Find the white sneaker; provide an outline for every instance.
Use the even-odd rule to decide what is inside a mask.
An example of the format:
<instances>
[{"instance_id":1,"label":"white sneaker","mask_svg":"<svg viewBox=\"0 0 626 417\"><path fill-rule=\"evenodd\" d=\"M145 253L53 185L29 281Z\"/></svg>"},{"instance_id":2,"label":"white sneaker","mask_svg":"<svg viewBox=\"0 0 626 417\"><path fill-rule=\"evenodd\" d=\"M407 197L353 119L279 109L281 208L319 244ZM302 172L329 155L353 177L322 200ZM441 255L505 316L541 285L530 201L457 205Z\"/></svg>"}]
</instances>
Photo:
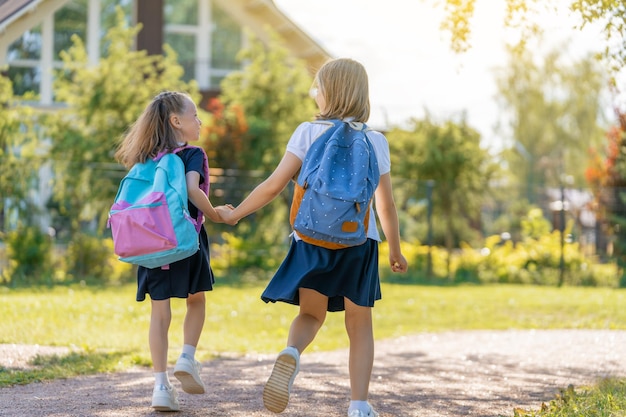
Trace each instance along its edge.
<instances>
[{"instance_id":1,"label":"white sneaker","mask_svg":"<svg viewBox=\"0 0 626 417\"><path fill-rule=\"evenodd\" d=\"M174 370L174 375L181 383L183 391L190 394L201 394L205 393L205 387L200 377L201 364L198 361L190 359L182 355L177 361Z\"/></svg>"},{"instance_id":2,"label":"white sneaker","mask_svg":"<svg viewBox=\"0 0 626 417\"><path fill-rule=\"evenodd\" d=\"M379 415L370 405L370 410L367 414L360 410L354 410L348 413L348 417L378 417Z\"/></svg>"},{"instance_id":3,"label":"white sneaker","mask_svg":"<svg viewBox=\"0 0 626 417\"><path fill-rule=\"evenodd\" d=\"M152 404L152 408L158 411L179 411L180 409L176 391L172 386L168 387L165 385L156 385L153 391Z\"/></svg>"},{"instance_id":4,"label":"white sneaker","mask_svg":"<svg viewBox=\"0 0 626 417\"><path fill-rule=\"evenodd\" d=\"M299 353L294 347L288 347L279 353L270 376L264 388L263 395L263 402L265 407L272 412L277 413L283 412L288 403L291 387L299 370Z\"/></svg>"}]
</instances>

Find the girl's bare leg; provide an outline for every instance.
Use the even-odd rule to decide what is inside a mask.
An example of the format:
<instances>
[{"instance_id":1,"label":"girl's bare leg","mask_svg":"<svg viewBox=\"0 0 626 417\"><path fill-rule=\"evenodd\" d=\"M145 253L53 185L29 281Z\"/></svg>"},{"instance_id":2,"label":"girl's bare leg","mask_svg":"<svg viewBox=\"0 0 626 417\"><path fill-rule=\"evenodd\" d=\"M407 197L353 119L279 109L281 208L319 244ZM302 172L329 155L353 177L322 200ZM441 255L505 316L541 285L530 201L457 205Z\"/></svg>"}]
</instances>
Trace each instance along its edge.
<instances>
[{"instance_id":1,"label":"girl's bare leg","mask_svg":"<svg viewBox=\"0 0 626 417\"><path fill-rule=\"evenodd\" d=\"M351 391L351 400L366 401L368 398L369 384L373 367L374 353L374 340L373 335L371 307L358 306L345 297L345 324L350 342L349 357L349 368Z\"/></svg>"},{"instance_id":2,"label":"girl's bare leg","mask_svg":"<svg viewBox=\"0 0 626 417\"><path fill-rule=\"evenodd\" d=\"M304 351L313 340L325 320L327 308L328 298L315 290L300 288L299 293L300 308L298 316L295 317L291 325L287 343L287 345L296 347L300 353Z\"/></svg>"},{"instance_id":3,"label":"girl's bare leg","mask_svg":"<svg viewBox=\"0 0 626 417\"><path fill-rule=\"evenodd\" d=\"M203 328L205 320L205 308L206 304L204 292L199 292L195 294L190 294L186 300L187 310L184 321L184 344L196 347L198 344Z\"/></svg>"},{"instance_id":4,"label":"girl's bare leg","mask_svg":"<svg viewBox=\"0 0 626 417\"><path fill-rule=\"evenodd\" d=\"M168 340L168 334L171 318L170 300L151 300L151 315L149 331L149 343L154 372L166 372L167 368Z\"/></svg>"}]
</instances>

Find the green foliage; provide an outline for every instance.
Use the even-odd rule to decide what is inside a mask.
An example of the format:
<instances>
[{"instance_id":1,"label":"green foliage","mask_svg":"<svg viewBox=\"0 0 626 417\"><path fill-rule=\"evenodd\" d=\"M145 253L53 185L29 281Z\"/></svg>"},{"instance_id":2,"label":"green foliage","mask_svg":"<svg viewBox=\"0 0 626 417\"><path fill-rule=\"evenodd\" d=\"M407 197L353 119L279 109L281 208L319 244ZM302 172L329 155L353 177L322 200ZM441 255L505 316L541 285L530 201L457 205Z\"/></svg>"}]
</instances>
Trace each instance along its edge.
<instances>
[{"instance_id":1,"label":"green foliage","mask_svg":"<svg viewBox=\"0 0 626 417\"><path fill-rule=\"evenodd\" d=\"M543 215L541 209L535 207L530 209L527 215L522 217L520 223L521 227L522 239L539 239L543 236L549 235L551 228L552 228L550 223Z\"/></svg>"},{"instance_id":2,"label":"green foliage","mask_svg":"<svg viewBox=\"0 0 626 417\"><path fill-rule=\"evenodd\" d=\"M409 272L405 275L392 274L387 264L388 248L385 241L380 246L380 279L387 282L439 285L445 285L465 283L488 284L526 284L550 286L558 286L561 272L560 267L560 233L556 231L536 238L528 237L519 242L504 240L499 235L486 238L483 249L478 250L462 243L460 250L450 253L440 247L429 247L418 243L402 242L403 253L409 262ZM620 287L620 270L615 263L599 263L594 259L583 256L577 243L564 243L564 283L573 286L589 286ZM432 264L432 275L427 275L428 267L429 251Z\"/></svg>"},{"instance_id":3,"label":"green foliage","mask_svg":"<svg viewBox=\"0 0 626 417\"><path fill-rule=\"evenodd\" d=\"M109 206L115 194L118 183L124 173L114 161L113 155L122 134L136 119L149 101L160 91L167 89L188 92L196 101L199 97L196 84L182 82L183 69L176 61L176 54L166 46L164 56L149 56L146 51L136 51L133 47L134 38L140 27L127 27L122 11L117 9L117 24L109 30L102 41L107 49L97 65L90 64L84 43L78 36L73 36L73 47L60 53L64 66L57 74L55 88L56 100L66 104L67 108L43 116L42 121L52 139L51 157L54 164L54 201L51 205L58 210L58 214L70 220L70 229L59 233L60 239L67 239L87 222L98 219L95 232L103 232Z\"/></svg>"},{"instance_id":4,"label":"green foliage","mask_svg":"<svg viewBox=\"0 0 626 417\"><path fill-rule=\"evenodd\" d=\"M5 386L28 384L48 380L73 377L81 375L87 375L97 373L105 373L117 371L121 371L133 364L128 359L128 353L124 352L104 353L92 352L78 353L74 352L64 356L55 355L49 356L37 356L32 360L31 364L34 368L28 370L16 369L7 369L0 367L0 386Z\"/></svg>"},{"instance_id":5,"label":"green foliage","mask_svg":"<svg viewBox=\"0 0 626 417\"><path fill-rule=\"evenodd\" d=\"M13 96L13 88L11 82L6 76L0 75L0 189L3 197L11 196L11 199L0 198L0 231L16 227L19 222L23 224L34 224L39 213L37 207L29 197L29 193L37 184L37 175L43 161L43 144L39 139L34 124L33 109L19 104L18 97ZM33 99L29 95L23 99ZM5 220L8 224L3 224Z\"/></svg>"},{"instance_id":6,"label":"green foliage","mask_svg":"<svg viewBox=\"0 0 626 417\"><path fill-rule=\"evenodd\" d=\"M110 284L117 284L121 282L127 282L134 278L132 266L118 261L113 250L113 241L109 238L101 238L81 233L72 235L72 240L68 244L65 258L67 275L66 281L78 283L85 280L87 283Z\"/></svg>"},{"instance_id":7,"label":"green foliage","mask_svg":"<svg viewBox=\"0 0 626 417\"><path fill-rule=\"evenodd\" d=\"M569 9L576 15L581 18L581 24L571 29L581 29L588 24L599 23L603 25L602 30L606 42L603 46L603 55L616 73L622 71L626 64L626 53L623 47L626 30L626 15L623 0L569 0ZM537 23L537 17L559 13L558 7L561 3L554 0L544 0L540 2L535 0L506 0L505 26L522 30L517 42L521 47L533 36L543 31ZM471 46L471 20L474 14L474 8L475 0L446 0L443 4L445 14L440 28L450 34L450 41L452 50L458 53L467 51Z\"/></svg>"},{"instance_id":8,"label":"green foliage","mask_svg":"<svg viewBox=\"0 0 626 417\"><path fill-rule=\"evenodd\" d=\"M40 284L52 282L52 241L49 235L43 233L39 226L20 226L15 230L7 233L5 242L7 246L7 256L9 260L9 267L2 272L2 282L6 283L13 286L18 285L26 285L36 283Z\"/></svg>"},{"instance_id":9,"label":"green foliage","mask_svg":"<svg viewBox=\"0 0 626 417\"><path fill-rule=\"evenodd\" d=\"M304 62L293 57L275 32L270 31L270 42L266 44L250 35L247 47L241 51L238 58L246 64L244 70L231 72L221 83L222 92L220 99L228 109L241 107L248 125L248 131L244 138L244 143L238 156L241 169L272 171L282 157L287 142L292 133L301 122L312 119L315 111L314 101L307 95L313 81L306 69Z\"/></svg>"},{"instance_id":10,"label":"green foliage","mask_svg":"<svg viewBox=\"0 0 626 417\"><path fill-rule=\"evenodd\" d=\"M230 146L219 150L227 163L230 155L231 164L235 165L233 158L237 160L236 165L237 169L270 172L276 167L283 155L289 138L299 124L312 119L315 111L314 103L308 95L312 80L303 62L294 58L284 46L276 33L271 32L269 44L265 44L258 39L250 37L247 47L240 52L239 59L247 64L242 70L230 73L221 83L220 104L213 113L214 125L222 128L235 139ZM266 245L283 241L289 232L288 209L291 201L289 193L285 191L278 198L263 209L241 222L237 229L240 235ZM209 137L209 153L214 152L210 149L221 144L218 136ZM225 202L237 204L237 200ZM238 196L235 191L230 197Z\"/></svg>"},{"instance_id":11,"label":"green foliage","mask_svg":"<svg viewBox=\"0 0 626 417\"><path fill-rule=\"evenodd\" d=\"M626 380L615 378L603 378L597 385L589 387L582 387L576 390L572 384L565 389L561 389L554 399L547 404L543 403L540 410L535 411L519 409L514 409L514 417L576 417L580 416L589 417L598 417L623 416L626 411Z\"/></svg>"},{"instance_id":12,"label":"green foliage","mask_svg":"<svg viewBox=\"0 0 626 417\"><path fill-rule=\"evenodd\" d=\"M522 234L527 232L522 231L523 227L527 227L530 225L523 226L523 222L527 222L529 212L537 207L532 205L525 199L507 201L506 193L502 193L503 189L498 189L495 194L503 194L498 197L498 203L497 212L502 213L491 222L489 218L485 220L485 228L484 232L486 236L494 235L505 231L510 234L510 239L516 242L522 240ZM491 202L487 202L486 206Z\"/></svg>"},{"instance_id":13,"label":"green foliage","mask_svg":"<svg viewBox=\"0 0 626 417\"><path fill-rule=\"evenodd\" d=\"M519 234L515 240L496 234L483 240L480 245L469 245L461 242L459 249L450 252L440 246L428 246L416 240L402 242L403 252L409 262L409 273L401 275L391 273L388 264L388 247L385 241L380 244L379 269L381 279L386 282L415 283L434 285L447 285L463 283L490 284L499 283L558 285L561 275L565 284L576 286L597 286L620 287L620 267L612 262L604 263L593 257L586 256L577 242L569 242L567 237L571 234L571 222L564 231L563 262L563 276L561 272L561 236L559 231L550 232L550 226L537 208L530 208L527 214L521 217ZM213 243L211 247L213 269L219 276L228 275L228 283L256 282L270 278L281 262L288 249L288 243L268 245L244 238L240 233L222 233L220 243ZM432 271L429 276L429 262Z\"/></svg>"},{"instance_id":14,"label":"green foliage","mask_svg":"<svg viewBox=\"0 0 626 417\"><path fill-rule=\"evenodd\" d=\"M223 244L213 243L211 247L211 267L218 276L226 276L228 284L238 284L253 283L268 280L281 263L288 249L287 245L274 245L268 246L255 240L243 238L238 234L224 232L222 236Z\"/></svg>"},{"instance_id":15,"label":"green foliage","mask_svg":"<svg viewBox=\"0 0 626 417\"><path fill-rule=\"evenodd\" d=\"M601 94L605 81L592 58L586 57L568 64L562 50L553 50L538 62L534 47L520 50L509 50L509 64L497 77L499 94L498 98L503 108L508 109L508 125L505 134L511 138L512 146L501 155L511 169L510 184L521 189L526 189L525 195L519 195L535 205L538 201L536 187L557 187L570 177L574 185L581 186L585 184L585 171L589 158L589 150L602 142L604 134L599 124L601 120Z\"/></svg>"},{"instance_id":16,"label":"green foliage","mask_svg":"<svg viewBox=\"0 0 626 417\"><path fill-rule=\"evenodd\" d=\"M394 177L410 180L419 179L423 185L426 180L434 181L432 198L433 204L433 224L443 226L442 240L435 242L444 245L449 252L462 241L473 241L479 236L480 210L484 197L488 195L490 182L497 177L498 169L487 152L480 147L480 134L465 123L464 118L459 122L450 120L440 123L436 123L427 118L423 120L412 119L412 130L394 129L387 134L389 142ZM408 181L397 188L398 194L406 199L415 195L415 181ZM402 207L407 203L401 199L398 204Z\"/></svg>"}]
</instances>

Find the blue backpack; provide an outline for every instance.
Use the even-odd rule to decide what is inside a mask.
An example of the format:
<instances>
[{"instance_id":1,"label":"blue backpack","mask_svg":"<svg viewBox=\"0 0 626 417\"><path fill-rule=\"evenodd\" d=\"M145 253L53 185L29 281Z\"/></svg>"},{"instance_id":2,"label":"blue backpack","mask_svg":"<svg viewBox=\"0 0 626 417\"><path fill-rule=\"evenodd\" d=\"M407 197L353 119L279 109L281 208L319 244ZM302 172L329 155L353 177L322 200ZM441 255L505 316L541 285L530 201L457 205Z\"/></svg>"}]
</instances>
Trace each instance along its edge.
<instances>
[{"instance_id":1,"label":"blue backpack","mask_svg":"<svg viewBox=\"0 0 626 417\"><path fill-rule=\"evenodd\" d=\"M135 164L121 182L113 204L109 212L109 225L112 231L115 253L121 261L146 267L168 269L169 264L188 257L197 252L199 248L198 234L203 222L203 215L200 211L196 220L192 218L188 209L188 198L184 163L176 153L192 146L186 146L177 149L170 153L159 154L156 158ZM206 155L203 149L205 181L200 187L208 194L209 175Z\"/></svg>"},{"instance_id":2,"label":"blue backpack","mask_svg":"<svg viewBox=\"0 0 626 417\"><path fill-rule=\"evenodd\" d=\"M290 215L290 221L294 230L303 241L329 249L339 249L363 244L367 238L371 202L379 181L379 171L377 159L373 148L366 134L368 129L365 124L338 120L328 120L313 122L327 124L328 128L312 144L305 157L295 186Z\"/></svg>"}]
</instances>

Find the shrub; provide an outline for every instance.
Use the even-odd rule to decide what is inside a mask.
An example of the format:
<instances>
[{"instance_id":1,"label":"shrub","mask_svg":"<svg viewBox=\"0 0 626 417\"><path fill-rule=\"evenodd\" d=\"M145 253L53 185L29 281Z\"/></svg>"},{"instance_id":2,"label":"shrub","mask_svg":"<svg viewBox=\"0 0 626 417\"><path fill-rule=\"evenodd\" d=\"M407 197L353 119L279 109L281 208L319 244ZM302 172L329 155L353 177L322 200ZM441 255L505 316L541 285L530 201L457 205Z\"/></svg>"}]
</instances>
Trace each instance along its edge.
<instances>
[{"instance_id":1,"label":"shrub","mask_svg":"<svg viewBox=\"0 0 626 417\"><path fill-rule=\"evenodd\" d=\"M509 240L502 240L500 236L487 237L483 248L476 249L464 244L450 255L450 276L448 277L446 267L448 255L445 249L438 247L431 247L432 261L432 275L428 277L427 270L428 246L402 242L402 250L409 263L409 270L407 274L392 274L388 266L388 246L386 242L380 243L380 275L382 281L400 283L445 285L464 283L489 284L507 283L557 286L560 282L562 272L565 285L618 287L621 274L616 263L600 263L582 253L577 243L566 243L563 248L563 272L560 264L561 258L560 235L557 231L535 239L529 237L515 244Z\"/></svg>"},{"instance_id":2,"label":"shrub","mask_svg":"<svg viewBox=\"0 0 626 417\"><path fill-rule=\"evenodd\" d=\"M113 251L113 243L111 238L100 238L81 233L74 236L67 248L66 258L67 278L73 282L79 282L83 281L107 284L123 282L131 280L133 276L132 272L133 266L118 261Z\"/></svg>"},{"instance_id":3,"label":"shrub","mask_svg":"<svg viewBox=\"0 0 626 417\"><path fill-rule=\"evenodd\" d=\"M280 265L288 250L288 245L270 245L250 239L239 237L234 234L224 232L221 236L224 243L211 243L211 267L216 274L227 278L232 283L264 281L270 278Z\"/></svg>"},{"instance_id":4,"label":"shrub","mask_svg":"<svg viewBox=\"0 0 626 417\"><path fill-rule=\"evenodd\" d=\"M9 262L9 266L2 274L2 281L7 284L12 285L51 284L53 265L52 249L53 245L50 236L42 231L39 227L33 226L22 226L17 229L6 234L7 257Z\"/></svg>"}]
</instances>

